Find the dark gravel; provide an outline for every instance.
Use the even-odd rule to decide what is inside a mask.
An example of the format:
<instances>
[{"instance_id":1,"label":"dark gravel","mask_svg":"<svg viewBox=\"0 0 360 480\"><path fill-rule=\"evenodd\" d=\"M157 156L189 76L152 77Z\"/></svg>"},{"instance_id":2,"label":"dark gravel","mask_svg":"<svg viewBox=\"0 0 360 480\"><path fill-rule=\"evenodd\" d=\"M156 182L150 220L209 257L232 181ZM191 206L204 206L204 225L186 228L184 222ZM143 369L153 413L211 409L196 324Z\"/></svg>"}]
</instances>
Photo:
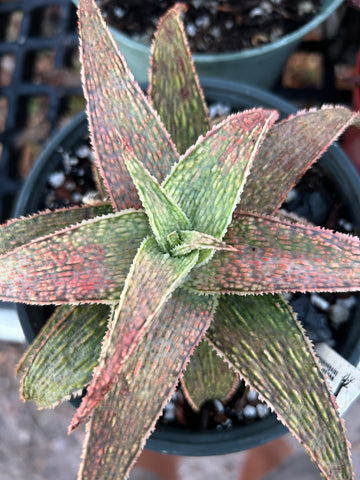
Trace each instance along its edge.
<instances>
[{"instance_id":1,"label":"dark gravel","mask_svg":"<svg viewBox=\"0 0 360 480\"><path fill-rule=\"evenodd\" d=\"M220 52L240 50L262 45L278 39L284 35L298 28L309 21L319 9L321 0L244 0L240 2L235 0L186 0L188 9L184 16L185 29L189 40L190 47L193 52ZM99 3L102 7L107 21L121 31L144 43L149 43L152 37L160 16L164 14L168 8L177 2L173 0L163 0L156 2L152 0L100 0Z\"/></svg>"}]
</instances>

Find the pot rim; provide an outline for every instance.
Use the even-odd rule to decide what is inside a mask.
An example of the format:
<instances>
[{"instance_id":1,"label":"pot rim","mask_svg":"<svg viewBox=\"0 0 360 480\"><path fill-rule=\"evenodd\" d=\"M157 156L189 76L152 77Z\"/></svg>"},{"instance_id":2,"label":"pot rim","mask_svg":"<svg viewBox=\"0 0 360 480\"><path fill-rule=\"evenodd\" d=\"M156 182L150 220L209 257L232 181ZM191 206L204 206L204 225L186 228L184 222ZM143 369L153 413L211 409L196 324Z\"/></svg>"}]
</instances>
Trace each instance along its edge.
<instances>
[{"instance_id":1,"label":"pot rim","mask_svg":"<svg viewBox=\"0 0 360 480\"><path fill-rule=\"evenodd\" d=\"M213 63L214 61L225 62L252 57L260 56L272 51L280 49L291 43L297 42L308 33L327 19L343 2L343 0L324 0L318 13L308 22L299 28L283 36L276 40L261 46L233 52L205 53L194 52L192 56L195 62L203 64ZM144 44L133 39L112 26L108 26L116 41L120 40L126 46L144 55L150 55L150 46ZM72 0L77 5L79 0Z\"/></svg>"}]
</instances>

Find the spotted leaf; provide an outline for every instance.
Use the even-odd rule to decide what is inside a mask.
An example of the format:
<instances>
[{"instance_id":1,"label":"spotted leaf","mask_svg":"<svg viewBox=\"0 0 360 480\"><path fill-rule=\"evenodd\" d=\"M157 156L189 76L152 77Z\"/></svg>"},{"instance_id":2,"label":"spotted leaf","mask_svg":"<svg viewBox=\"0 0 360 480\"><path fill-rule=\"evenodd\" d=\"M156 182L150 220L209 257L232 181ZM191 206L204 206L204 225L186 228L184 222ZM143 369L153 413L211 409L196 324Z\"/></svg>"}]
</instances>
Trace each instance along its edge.
<instances>
[{"instance_id":1,"label":"spotted leaf","mask_svg":"<svg viewBox=\"0 0 360 480\"><path fill-rule=\"evenodd\" d=\"M164 188L175 202L179 205L190 220L194 229L221 239L224 235L232 217L233 212L239 200L244 184L254 158L265 134L277 117L277 112L258 109L232 116L212 129L192 147L184 155L164 183Z\"/></svg>"},{"instance_id":2,"label":"spotted leaf","mask_svg":"<svg viewBox=\"0 0 360 480\"><path fill-rule=\"evenodd\" d=\"M19 365L17 373L22 377L21 386L21 392L24 400L33 400L39 408L51 407L77 393L82 390L85 385L90 382L93 369L97 365L101 349L101 343L107 328L107 323L110 313L110 307L106 305L94 304L95 305L67 306L58 307L50 318L28 350Z\"/></svg>"},{"instance_id":3,"label":"spotted leaf","mask_svg":"<svg viewBox=\"0 0 360 480\"><path fill-rule=\"evenodd\" d=\"M224 239L227 245L237 250L219 251L210 264L193 271L189 284L201 292L249 294L291 291L355 291L360 289L360 241L358 237L353 237L312 226L291 223L272 217L248 214L241 214L234 221Z\"/></svg>"},{"instance_id":4,"label":"spotted leaf","mask_svg":"<svg viewBox=\"0 0 360 480\"><path fill-rule=\"evenodd\" d=\"M225 402L232 397L240 381L239 376L213 349L205 339L198 346L194 352L182 378L182 388L187 400L195 411L199 411L204 403L209 400L217 400Z\"/></svg>"},{"instance_id":5,"label":"spotted leaf","mask_svg":"<svg viewBox=\"0 0 360 480\"><path fill-rule=\"evenodd\" d=\"M95 370L93 378L87 393L73 419L71 429L75 429L78 424L86 419L99 404L115 382L126 361L135 350L147 331L152 328L152 323L174 291L184 280L192 268L196 265L199 253L195 252L183 257L171 257L160 250L154 238L149 238L143 242L135 258L125 283L119 303L114 312L107 337L103 347L99 365Z\"/></svg>"},{"instance_id":6,"label":"spotted leaf","mask_svg":"<svg viewBox=\"0 0 360 480\"><path fill-rule=\"evenodd\" d=\"M53 211L46 211L18 219L12 219L0 227L0 255L5 253L19 246L27 243L34 239L57 231L68 226L78 223L84 220L112 213L112 209L110 205L98 205L96 206L75 207Z\"/></svg>"},{"instance_id":7,"label":"spotted leaf","mask_svg":"<svg viewBox=\"0 0 360 480\"><path fill-rule=\"evenodd\" d=\"M290 431L304 446L324 476L330 480L349 480L353 479L350 454L343 423L337 414L333 399L328 389L311 347L288 305L278 296L250 296L245 297L233 296L221 296L215 320L208 331L207 337L239 373L263 398L275 411L282 422L288 427Z\"/></svg>"},{"instance_id":8,"label":"spotted leaf","mask_svg":"<svg viewBox=\"0 0 360 480\"><path fill-rule=\"evenodd\" d=\"M356 123L360 128L360 115L344 107L338 106L336 107L324 107L320 110L302 111L273 126L263 143L244 188L240 206L241 210L269 214L279 209L290 191L298 181L311 166L344 131L349 125Z\"/></svg>"},{"instance_id":9,"label":"spotted leaf","mask_svg":"<svg viewBox=\"0 0 360 480\"><path fill-rule=\"evenodd\" d=\"M180 242L179 231L191 228L190 222L177 204L170 198L166 192L135 157L129 155L126 164L129 171L138 190L140 198L147 214L153 233L159 245L164 252L169 251Z\"/></svg>"},{"instance_id":10,"label":"spotted leaf","mask_svg":"<svg viewBox=\"0 0 360 480\"><path fill-rule=\"evenodd\" d=\"M146 216L143 212L127 210L121 213L98 217L34 240L27 244L16 248L0 257L0 298L7 301L18 301L35 304L98 303L113 303L118 301L132 261L141 242L150 232Z\"/></svg>"},{"instance_id":11,"label":"spotted leaf","mask_svg":"<svg viewBox=\"0 0 360 480\"><path fill-rule=\"evenodd\" d=\"M80 51L82 67L82 78L84 93L87 100L87 112L92 143L97 163L114 208L118 210L139 206L139 202L136 190L127 171L124 161L129 147L160 182L169 171L171 166L178 157L175 147L157 114L134 79L124 59L110 33L94 0L80 1L78 12L79 17Z\"/></svg>"},{"instance_id":12,"label":"spotted leaf","mask_svg":"<svg viewBox=\"0 0 360 480\"><path fill-rule=\"evenodd\" d=\"M210 128L209 116L197 75L195 71L188 44L180 17L184 9L184 4L177 4L172 8L168 10L159 23L152 47L150 78L150 88L149 93L152 103L159 114L177 147L179 153L184 153L189 147L195 143L200 135L204 135Z\"/></svg>"},{"instance_id":13,"label":"spotted leaf","mask_svg":"<svg viewBox=\"0 0 360 480\"><path fill-rule=\"evenodd\" d=\"M146 439L150 434L167 401L172 394L178 382L178 378L188 361L190 355L208 327L218 302L212 297L203 297L178 289L154 321L152 327L147 330L139 346L129 360L105 399L94 412L88 426L82 465L78 480L90 480L109 478L126 478L132 465L141 451ZM111 431L112 441L107 442L109 431Z\"/></svg>"}]
</instances>

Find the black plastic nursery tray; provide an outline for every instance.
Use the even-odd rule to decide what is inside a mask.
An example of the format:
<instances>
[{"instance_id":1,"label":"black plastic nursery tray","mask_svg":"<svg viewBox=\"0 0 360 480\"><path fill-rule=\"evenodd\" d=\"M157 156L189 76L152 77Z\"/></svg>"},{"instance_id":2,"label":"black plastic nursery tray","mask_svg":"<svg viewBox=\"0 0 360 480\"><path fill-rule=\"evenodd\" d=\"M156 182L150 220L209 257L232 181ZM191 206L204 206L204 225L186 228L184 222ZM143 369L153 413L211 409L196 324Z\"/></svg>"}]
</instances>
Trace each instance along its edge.
<instances>
[{"instance_id":1,"label":"black plastic nursery tray","mask_svg":"<svg viewBox=\"0 0 360 480\"><path fill-rule=\"evenodd\" d=\"M60 126L65 114L71 116L83 107L79 75L75 8L70 0L33 0L13 1L0 1L0 156L0 222L11 216L14 200L24 179L49 136Z\"/></svg>"}]
</instances>

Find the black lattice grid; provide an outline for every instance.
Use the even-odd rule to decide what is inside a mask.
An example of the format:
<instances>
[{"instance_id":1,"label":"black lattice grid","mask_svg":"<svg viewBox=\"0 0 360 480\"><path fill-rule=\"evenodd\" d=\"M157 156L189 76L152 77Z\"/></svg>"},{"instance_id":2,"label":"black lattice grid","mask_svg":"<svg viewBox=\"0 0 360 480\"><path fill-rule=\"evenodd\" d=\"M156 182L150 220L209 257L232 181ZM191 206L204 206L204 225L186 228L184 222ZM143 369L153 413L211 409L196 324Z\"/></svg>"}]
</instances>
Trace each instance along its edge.
<instances>
[{"instance_id":1,"label":"black lattice grid","mask_svg":"<svg viewBox=\"0 0 360 480\"><path fill-rule=\"evenodd\" d=\"M24 0L22 1L0 1L0 64L1 68L0 85L0 221L10 217L14 200L24 177L40 150L41 146L51 133L59 127L59 121L69 109L73 109L70 115L82 108L82 94L76 65L78 40L76 30L76 12L71 0Z\"/></svg>"}]
</instances>

